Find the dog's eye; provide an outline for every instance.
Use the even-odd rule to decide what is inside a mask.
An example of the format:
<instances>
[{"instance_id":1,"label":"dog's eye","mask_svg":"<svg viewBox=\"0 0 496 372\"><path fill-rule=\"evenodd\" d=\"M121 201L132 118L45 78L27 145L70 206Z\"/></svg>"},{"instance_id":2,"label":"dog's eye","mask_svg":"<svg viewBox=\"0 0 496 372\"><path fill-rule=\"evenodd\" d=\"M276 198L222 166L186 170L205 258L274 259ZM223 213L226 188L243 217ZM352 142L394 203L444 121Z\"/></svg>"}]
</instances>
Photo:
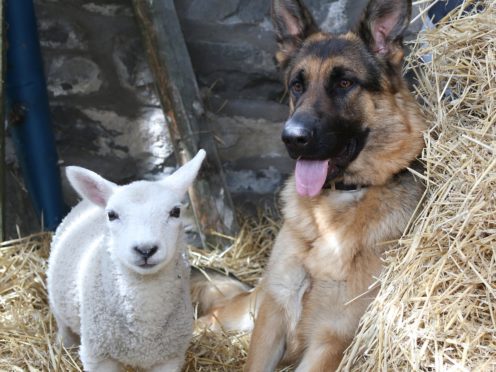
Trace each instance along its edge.
<instances>
[{"instance_id":1,"label":"dog's eye","mask_svg":"<svg viewBox=\"0 0 496 372\"><path fill-rule=\"evenodd\" d=\"M108 219L109 221L113 221L119 219L119 215L114 211L110 211L107 213Z\"/></svg>"},{"instance_id":2,"label":"dog's eye","mask_svg":"<svg viewBox=\"0 0 496 372\"><path fill-rule=\"evenodd\" d=\"M343 89L345 89L349 88L353 85L353 81L352 81L348 79L341 79L338 84L339 87Z\"/></svg>"},{"instance_id":3,"label":"dog's eye","mask_svg":"<svg viewBox=\"0 0 496 372\"><path fill-rule=\"evenodd\" d=\"M298 82L294 82L291 86L291 89L294 94L299 95L303 93L304 89L304 87L302 83Z\"/></svg>"},{"instance_id":4,"label":"dog's eye","mask_svg":"<svg viewBox=\"0 0 496 372\"><path fill-rule=\"evenodd\" d=\"M180 208L178 207L174 207L169 213L170 217L176 218L180 217Z\"/></svg>"}]
</instances>

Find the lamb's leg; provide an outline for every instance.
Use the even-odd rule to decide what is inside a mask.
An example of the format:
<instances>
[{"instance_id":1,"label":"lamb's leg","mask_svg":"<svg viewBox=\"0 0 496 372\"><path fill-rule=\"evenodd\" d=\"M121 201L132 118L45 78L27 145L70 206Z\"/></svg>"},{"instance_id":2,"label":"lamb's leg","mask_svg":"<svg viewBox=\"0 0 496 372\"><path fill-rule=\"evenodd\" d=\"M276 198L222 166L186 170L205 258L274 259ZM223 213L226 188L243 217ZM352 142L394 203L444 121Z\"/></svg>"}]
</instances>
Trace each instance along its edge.
<instances>
[{"instance_id":1,"label":"lamb's leg","mask_svg":"<svg viewBox=\"0 0 496 372\"><path fill-rule=\"evenodd\" d=\"M183 363L183 359L179 358L175 358L154 367L149 370L151 372L179 372Z\"/></svg>"},{"instance_id":2,"label":"lamb's leg","mask_svg":"<svg viewBox=\"0 0 496 372\"><path fill-rule=\"evenodd\" d=\"M120 365L117 361L110 359L104 359L106 360L93 361L89 361L83 362L84 370L88 372L117 372L121 371Z\"/></svg>"},{"instance_id":3,"label":"lamb's leg","mask_svg":"<svg viewBox=\"0 0 496 372\"><path fill-rule=\"evenodd\" d=\"M62 321L59 318L55 317L56 318L57 328L58 329L57 336L57 340L62 343L65 348L68 348L76 346L79 344L79 336L76 334Z\"/></svg>"},{"instance_id":4,"label":"lamb's leg","mask_svg":"<svg viewBox=\"0 0 496 372\"><path fill-rule=\"evenodd\" d=\"M83 342L80 349L80 357L85 371L90 372L118 372L121 370L120 365L118 362L110 358L94 355L89 352Z\"/></svg>"}]
</instances>

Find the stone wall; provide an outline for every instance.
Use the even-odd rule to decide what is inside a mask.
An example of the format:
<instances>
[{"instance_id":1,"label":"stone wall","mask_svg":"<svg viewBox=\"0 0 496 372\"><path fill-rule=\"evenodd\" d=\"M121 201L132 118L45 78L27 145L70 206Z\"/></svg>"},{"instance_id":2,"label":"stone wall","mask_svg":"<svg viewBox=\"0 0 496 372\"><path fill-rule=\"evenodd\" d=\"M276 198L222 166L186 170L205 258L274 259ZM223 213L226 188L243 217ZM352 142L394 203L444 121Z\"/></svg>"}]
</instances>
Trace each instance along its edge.
<instances>
[{"instance_id":1,"label":"stone wall","mask_svg":"<svg viewBox=\"0 0 496 372\"><path fill-rule=\"evenodd\" d=\"M126 182L136 178L151 178L175 165L164 117L155 92L152 76L146 61L138 27L132 11L131 0L35 0L54 128L61 165L75 164L90 168L116 182ZM287 114L283 89L272 58L275 47L269 13L270 0L176 0L177 10L211 122L215 132L228 183L237 205L260 205L264 196L273 203L275 194L292 167L280 140L281 125ZM39 229L22 184L12 147L8 144L7 158L8 168L7 187L8 199L7 229L9 237L16 236L16 223L23 235ZM342 31L359 16L365 0L306 0L318 22L328 31ZM65 197L69 204L75 203L75 197L64 181Z\"/></svg>"},{"instance_id":2,"label":"stone wall","mask_svg":"<svg viewBox=\"0 0 496 372\"><path fill-rule=\"evenodd\" d=\"M143 177L150 178L167 168L175 165L164 116L155 92L153 79L145 59L139 31L132 10L131 1L35 0L37 17L57 148L61 165L80 165L91 169L117 182L124 182ZM12 151L8 149L7 158L10 171L8 175L8 194L16 194L15 198L8 198L7 232L9 236L15 235L14 223L21 225L21 233L25 234L40 229L24 191L18 187L20 178ZM77 199L64 180L65 199L71 206Z\"/></svg>"},{"instance_id":3,"label":"stone wall","mask_svg":"<svg viewBox=\"0 0 496 372\"><path fill-rule=\"evenodd\" d=\"M228 183L236 203L260 208L263 198L273 204L275 191L280 188L293 166L280 139L282 124L287 117L287 108L284 92L273 58L276 47L270 16L270 0L176 0L176 6L198 81L202 88L212 124L216 136ZM365 4L365 0L305 0L316 20L324 30L332 32L344 31L357 21Z\"/></svg>"}]
</instances>

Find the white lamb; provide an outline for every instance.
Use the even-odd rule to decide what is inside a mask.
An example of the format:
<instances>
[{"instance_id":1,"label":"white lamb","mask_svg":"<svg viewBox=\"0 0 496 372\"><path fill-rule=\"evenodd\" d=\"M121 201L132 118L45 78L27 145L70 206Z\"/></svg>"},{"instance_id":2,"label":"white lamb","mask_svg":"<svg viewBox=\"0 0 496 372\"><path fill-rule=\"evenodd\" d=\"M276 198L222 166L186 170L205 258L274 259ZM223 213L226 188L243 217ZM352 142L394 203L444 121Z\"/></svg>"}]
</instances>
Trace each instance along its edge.
<instances>
[{"instance_id":1,"label":"white lamb","mask_svg":"<svg viewBox=\"0 0 496 372\"><path fill-rule=\"evenodd\" d=\"M186 256L182 224L180 217L180 201L195 178L205 156L205 150L200 150L196 156L173 174L160 181L137 181L125 186L119 186L84 168L68 167L66 173L71 184L83 199L69 214L57 230L53 240L47 275L49 301L57 322L59 334L66 346L74 345L81 337L80 355L85 371L118 371L122 364L154 371L179 371L184 361L185 353L192 335L193 311L190 298L189 265Z\"/></svg>"}]
</instances>

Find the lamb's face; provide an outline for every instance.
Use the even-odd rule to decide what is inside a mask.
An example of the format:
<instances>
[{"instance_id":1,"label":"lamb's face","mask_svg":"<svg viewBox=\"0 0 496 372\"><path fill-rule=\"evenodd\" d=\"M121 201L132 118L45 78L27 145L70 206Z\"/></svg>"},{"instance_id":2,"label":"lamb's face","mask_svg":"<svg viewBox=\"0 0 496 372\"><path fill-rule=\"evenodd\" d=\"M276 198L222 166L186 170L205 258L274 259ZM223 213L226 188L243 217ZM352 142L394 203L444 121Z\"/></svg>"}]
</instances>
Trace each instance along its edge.
<instances>
[{"instance_id":1,"label":"lamb's face","mask_svg":"<svg viewBox=\"0 0 496 372\"><path fill-rule=\"evenodd\" d=\"M200 150L196 156L171 175L162 180L153 182L143 181L138 181L125 186L119 186L86 169L78 167L68 167L65 172L71 184L82 197L104 210L107 216L107 224L110 241L108 248L113 257L128 268L140 274L149 274L157 272L171 261L180 245L178 241L182 232L182 226L180 218L180 202L193 182L206 155L205 150Z\"/></svg>"},{"instance_id":2,"label":"lamb's face","mask_svg":"<svg viewBox=\"0 0 496 372\"><path fill-rule=\"evenodd\" d=\"M171 262L179 248L178 239L182 233L182 225L180 215L180 196L173 190L158 182L138 181L126 186L120 187L109 199L105 209L110 242L109 248L111 255L128 268L140 274L149 274L157 272Z\"/></svg>"}]
</instances>

